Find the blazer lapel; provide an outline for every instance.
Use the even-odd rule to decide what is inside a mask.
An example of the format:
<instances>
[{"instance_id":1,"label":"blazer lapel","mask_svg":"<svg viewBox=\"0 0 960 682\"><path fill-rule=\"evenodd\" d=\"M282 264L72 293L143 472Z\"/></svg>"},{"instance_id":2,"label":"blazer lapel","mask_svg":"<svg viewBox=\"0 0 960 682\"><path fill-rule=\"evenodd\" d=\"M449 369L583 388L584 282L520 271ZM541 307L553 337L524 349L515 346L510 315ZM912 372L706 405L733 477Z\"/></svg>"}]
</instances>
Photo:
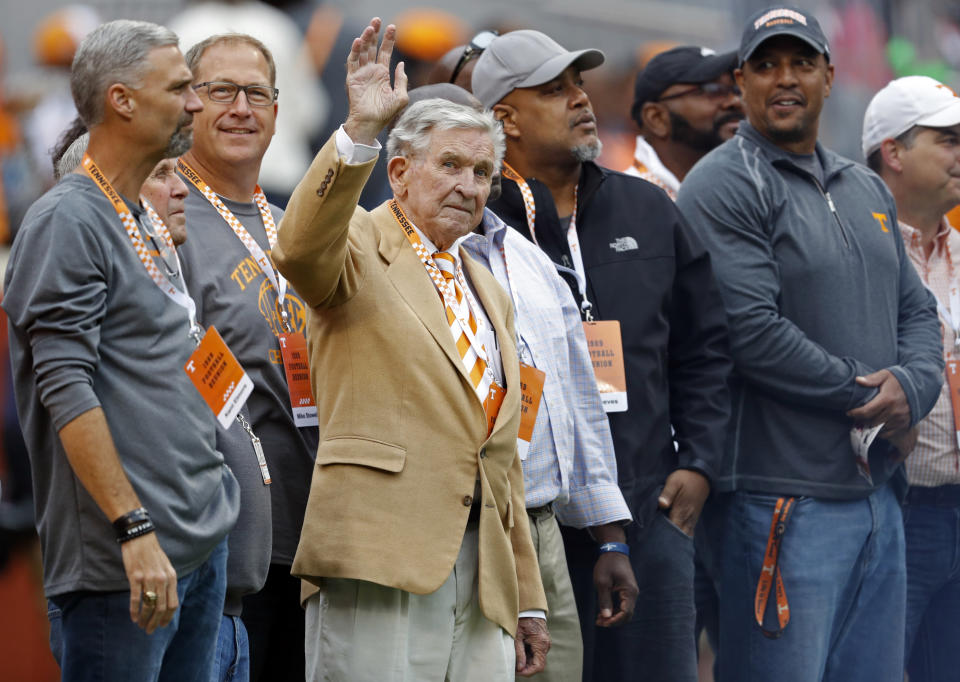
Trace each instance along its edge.
<instances>
[{"instance_id":1,"label":"blazer lapel","mask_svg":"<svg viewBox=\"0 0 960 682\"><path fill-rule=\"evenodd\" d=\"M396 289L428 330L472 391L472 385L454 341L445 317L442 300L422 263L409 243L386 204L382 204L371 213L377 223L380 233L379 254L389 264L386 273Z\"/></svg>"}]
</instances>

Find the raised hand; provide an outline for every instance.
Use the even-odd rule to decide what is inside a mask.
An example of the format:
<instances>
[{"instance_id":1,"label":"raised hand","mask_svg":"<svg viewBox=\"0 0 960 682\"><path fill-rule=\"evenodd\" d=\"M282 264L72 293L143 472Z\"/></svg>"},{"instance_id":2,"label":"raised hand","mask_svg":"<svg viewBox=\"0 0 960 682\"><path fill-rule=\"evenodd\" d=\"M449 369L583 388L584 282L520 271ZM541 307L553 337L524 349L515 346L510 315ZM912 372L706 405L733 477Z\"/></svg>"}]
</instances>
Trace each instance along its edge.
<instances>
[{"instance_id":1,"label":"raised hand","mask_svg":"<svg viewBox=\"0 0 960 682\"><path fill-rule=\"evenodd\" d=\"M356 144L372 144L378 134L408 102L407 79L402 62L397 65L393 86L391 86L389 66L396 36L396 28L392 24L387 26L378 51L377 44L381 23L380 18L373 18L360 36L354 39L346 66L347 71L346 84L350 109L343 129Z\"/></svg>"}]
</instances>

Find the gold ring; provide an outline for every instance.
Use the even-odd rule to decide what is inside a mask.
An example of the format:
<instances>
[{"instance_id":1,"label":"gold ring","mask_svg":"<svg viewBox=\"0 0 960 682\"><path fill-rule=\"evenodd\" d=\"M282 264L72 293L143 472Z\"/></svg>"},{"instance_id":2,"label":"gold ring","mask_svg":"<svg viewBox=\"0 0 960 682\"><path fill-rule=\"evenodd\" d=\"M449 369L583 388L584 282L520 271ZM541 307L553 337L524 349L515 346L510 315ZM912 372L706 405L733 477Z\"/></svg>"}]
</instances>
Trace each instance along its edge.
<instances>
[{"instance_id":1,"label":"gold ring","mask_svg":"<svg viewBox=\"0 0 960 682\"><path fill-rule=\"evenodd\" d=\"M157 592L147 590L143 594L143 600L147 603L151 605L156 605L158 598Z\"/></svg>"}]
</instances>

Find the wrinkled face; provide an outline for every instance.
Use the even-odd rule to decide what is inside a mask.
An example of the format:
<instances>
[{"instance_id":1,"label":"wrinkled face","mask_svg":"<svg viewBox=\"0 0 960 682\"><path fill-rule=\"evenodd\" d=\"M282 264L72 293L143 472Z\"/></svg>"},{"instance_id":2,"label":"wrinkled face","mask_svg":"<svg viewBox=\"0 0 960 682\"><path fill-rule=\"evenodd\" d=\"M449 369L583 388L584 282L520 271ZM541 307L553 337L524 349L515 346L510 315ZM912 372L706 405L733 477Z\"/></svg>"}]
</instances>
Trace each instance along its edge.
<instances>
[{"instance_id":1,"label":"wrinkled face","mask_svg":"<svg viewBox=\"0 0 960 682\"><path fill-rule=\"evenodd\" d=\"M802 40L790 36L780 35L765 41L735 74L737 83L743 92L744 107L748 120L762 134L778 146L795 153L811 153L814 149L818 133L819 118L825 99L829 96L833 78L834 69L824 56Z\"/></svg>"},{"instance_id":2,"label":"wrinkled face","mask_svg":"<svg viewBox=\"0 0 960 682\"><path fill-rule=\"evenodd\" d=\"M601 145L598 137L596 120L590 101L583 88L583 81L578 70L572 65L556 78L542 85L512 90L494 109L505 105L525 149L536 150L537 156L565 161L572 157L580 161L591 160L599 156ZM505 130L509 136L512 128L505 126Z\"/></svg>"},{"instance_id":3,"label":"wrinkled face","mask_svg":"<svg viewBox=\"0 0 960 682\"><path fill-rule=\"evenodd\" d=\"M930 206L938 207L938 213L945 213L960 203L960 125L944 128L920 128L909 147L897 142L899 155L902 166L902 181L907 191L917 198L923 197Z\"/></svg>"},{"instance_id":4,"label":"wrinkled face","mask_svg":"<svg viewBox=\"0 0 960 682\"><path fill-rule=\"evenodd\" d=\"M132 89L132 98L137 106L136 113L138 125L145 135L157 138L157 145L163 149L165 158L177 157L191 147L192 142L194 118L204 107L190 86L190 72L177 46L166 46L153 49L148 53L147 64L140 87Z\"/></svg>"},{"instance_id":5,"label":"wrinkled face","mask_svg":"<svg viewBox=\"0 0 960 682\"><path fill-rule=\"evenodd\" d=\"M473 230L481 221L484 206L490 191L495 159L493 140L485 130L452 129L432 132L426 151L408 158L398 157L391 159L388 168L392 188L398 202L412 222L441 249L446 249L457 239Z\"/></svg>"},{"instance_id":6,"label":"wrinkled face","mask_svg":"<svg viewBox=\"0 0 960 682\"><path fill-rule=\"evenodd\" d=\"M203 101L204 111L196 117L193 153L203 165L213 168L226 168L237 166L259 165L275 131L277 103L266 106L251 106L244 92L239 92L232 103L210 101L206 85L198 90ZM265 56L255 47L245 43L226 42L213 45L204 52L198 64L193 79L194 84L213 81L225 81L242 86L259 85L270 87L269 69Z\"/></svg>"},{"instance_id":7,"label":"wrinkled face","mask_svg":"<svg viewBox=\"0 0 960 682\"><path fill-rule=\"evenodd\" d=\"M149 201L168 228L175 245L179 246L186 241L184 202L189 190L176 171L176 162L172 159L166 159L157 164L141 187L141 195Z\"/></svg>"},{"instance_id":8,"label":"wrinkled face","mask_svg":"<svg viewBox=\"0 0 960 682\"><path fill-rule=\"evenodd\" d=\"M686 84L674 84L661 94L661 105L666 107L671 121L671 140L705 153L733 136L739 123L744 117L742 100L735 91L733 77L729 74L724 74L715 80L702 86Z\"/></svg>"}]
</instances>

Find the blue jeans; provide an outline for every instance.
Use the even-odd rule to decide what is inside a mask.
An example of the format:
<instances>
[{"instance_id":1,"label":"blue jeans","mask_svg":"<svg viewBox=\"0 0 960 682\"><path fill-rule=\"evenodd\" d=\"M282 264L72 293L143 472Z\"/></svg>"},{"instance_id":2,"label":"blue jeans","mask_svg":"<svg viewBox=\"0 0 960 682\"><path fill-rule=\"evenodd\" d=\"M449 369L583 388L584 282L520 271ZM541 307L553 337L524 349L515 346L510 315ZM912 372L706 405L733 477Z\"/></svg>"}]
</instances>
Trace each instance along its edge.
<instances>
[{"instance_id":1,"label":"blue jeans","mask_svg":"<svg viewBox=\"0 0 960 682\"><path fill-rule=\"evenodd\" d=\"M48 615L51 625L50 644L54 657L60 666L63 681L111 682L116 680L153 682L159 680L209 682L213 673L215 649L225 595L227 546L225 539L215 549L207 561L194 571L178 578L177 589L180 604L170 624L149 635L130 620L130 592L73 592L51 598L48 603Z\"/></svg>"},{"instance_id":2,"label":"blue jeans","mask_svg":"<svg viewBox=\"0 0 960 682\"><path fill-rule=\"evenodd\" d=\"M631 551L631 561L640 590L632 622L620 627L603 629L594 625L597 610L596 593L592 579L593 566L597 557L596 544L584 532L563 528L568 561L580 618L584 642L584 681L609 682L642 680L646 682L697 682L694 592L694 541L669 520L665 513L657 511L647 527L641 528L635 523L627 527L627 538Z\"/></svg>"},{"instance_id":3,"label":"blue jeans","mask_svg":"<svg viewBox=\"0 0 960 682\"><path fill-rule=\"evenodd\" d=\"M907 667L911 682L934 682L956 678L960 673L960 584L960 507L945 508L911 503L908 495L908 501L903 510L907 553L907 604L905 649L907 653Z\"/></svg>"},{"instance_id":4,"label":"blue jeans","mask_svg":"<svg viewBox=\"0 0 960 682\"><path fill-rule=\"evenodd\" d=\"M216 662L211 682L250 682L250 664L248 635L241 618L224 614L221 621L216 652Z\"/></svg>"},{"instance_id":5,"label":"blue jeans","mask_svg":"<svg viewBox=\"0 0 960 682\"><path fill-rule=\"evenodd\" d=\"M906 578L903 525L899 505L890 486L884 486L866 499L855 501L836 501L805 497L797 498L782 541L779 564L790 609L790 621L779 639L764 637L754 619L754 600L777 495L734 492L726 508L720 582L720 635L719 682L812 682L881 682L903 679L903 633L905 625ZM763 624L766 629L777 629L775 593L770 595Z\"/></svg>"}]
</instances>

